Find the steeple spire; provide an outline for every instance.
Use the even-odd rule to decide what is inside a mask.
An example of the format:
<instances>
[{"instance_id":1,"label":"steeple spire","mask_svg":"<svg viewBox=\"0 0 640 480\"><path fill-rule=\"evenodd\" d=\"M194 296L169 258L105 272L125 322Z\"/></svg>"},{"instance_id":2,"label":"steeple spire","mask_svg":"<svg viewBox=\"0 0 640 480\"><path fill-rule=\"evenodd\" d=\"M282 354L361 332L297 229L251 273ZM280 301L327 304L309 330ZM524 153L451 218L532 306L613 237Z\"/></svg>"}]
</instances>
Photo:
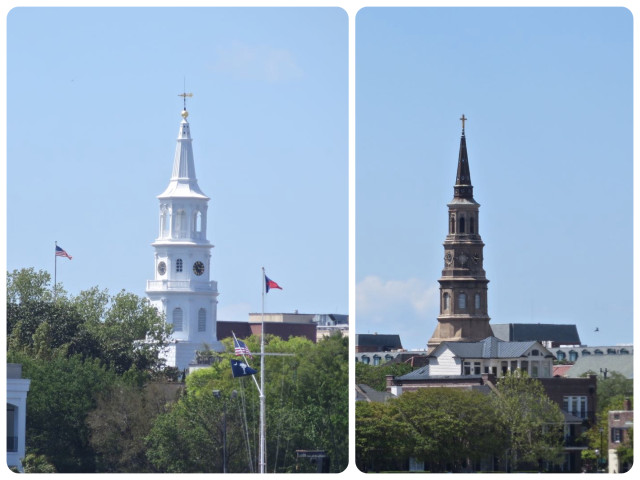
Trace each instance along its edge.
<instances>
[{"instance_id":1,"label":"steeple spire","mask_svg":"<svg viewBox=\"0 0 640 480\"><path fill-rule=\"evenodd\" d=\"M454 188L454 198L460 198L473 199L473 187L471 183L470 173L468 161L465 132L465 121L468 120L463 114L460 119L462 122L462 129L458 162L456 181Z\"/></svg>"},{"instance_id":2,"label":"steeple spire","mask_svg":"<svg viewBox=\"0 0 640 480\"><path fill-rule=\"evenodd\" d=\"M185 93L178 95L184 97L184 108L181 113L182 119L179 130L174 158L173 168L169 186L158 198L175 197L187 197L208 198L200 189L197 182L192 144L192 139L190 135L190 127L187 118L189 114L186 108L186 97L191 97L192 93Z\"/></svg>"}]
</instances>

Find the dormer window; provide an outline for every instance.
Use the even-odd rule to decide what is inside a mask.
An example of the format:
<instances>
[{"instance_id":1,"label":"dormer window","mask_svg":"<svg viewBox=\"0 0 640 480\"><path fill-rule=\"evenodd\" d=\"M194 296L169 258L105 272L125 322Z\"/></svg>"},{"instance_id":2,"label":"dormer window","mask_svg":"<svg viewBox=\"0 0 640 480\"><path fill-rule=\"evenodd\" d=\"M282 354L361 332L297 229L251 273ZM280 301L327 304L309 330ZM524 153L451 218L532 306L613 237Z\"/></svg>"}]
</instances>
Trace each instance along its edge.
<instances>
[{"instance_id":1,"label":"dormer window","mask_svg":"<svg viewBox=\"0 0 640 480\"><path fill-rule=\"evenodd\" d=\"M177 259L176 262L176 272L182 272L183 270L183 263L182 259Z\"/></svg>"}]
</instances>

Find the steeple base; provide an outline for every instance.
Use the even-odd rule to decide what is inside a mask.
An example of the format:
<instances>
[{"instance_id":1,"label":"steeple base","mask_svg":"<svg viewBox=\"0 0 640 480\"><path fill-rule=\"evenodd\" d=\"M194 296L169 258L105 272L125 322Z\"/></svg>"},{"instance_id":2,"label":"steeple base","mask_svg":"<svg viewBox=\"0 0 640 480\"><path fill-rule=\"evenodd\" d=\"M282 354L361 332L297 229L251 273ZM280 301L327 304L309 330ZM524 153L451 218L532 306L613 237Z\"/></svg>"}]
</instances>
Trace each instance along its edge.
<instances>
[{"instance_id":1,"label":"steeple base","mask_svg":"<svg viewBox=\"0 0 640 480\"><path fill-rule=\"evenodd\" d=\"M490 319L487 317L483 318L439 318L437 326L431 338L427 343L428 351L430 351L444 341L450 342L475 342L483 340L488 337L492 336L492 330L489 324Z\"/></svg>"},{"instance_id":2,"label":"steeple base","mask_svg":"<svg viewBox=\"0 0 640 480\"><path fill-rule=\"evenodd\" d=\"M207 344L194 342L182 341L174 341L165 348L162 354L167 366L175 367L182 371L186 369L191 365L196 365L196 352L204 350L207 347L212 350L220 353L226 349L220 341L215 341L211 344Z\"/></svg>"}]
</instances>

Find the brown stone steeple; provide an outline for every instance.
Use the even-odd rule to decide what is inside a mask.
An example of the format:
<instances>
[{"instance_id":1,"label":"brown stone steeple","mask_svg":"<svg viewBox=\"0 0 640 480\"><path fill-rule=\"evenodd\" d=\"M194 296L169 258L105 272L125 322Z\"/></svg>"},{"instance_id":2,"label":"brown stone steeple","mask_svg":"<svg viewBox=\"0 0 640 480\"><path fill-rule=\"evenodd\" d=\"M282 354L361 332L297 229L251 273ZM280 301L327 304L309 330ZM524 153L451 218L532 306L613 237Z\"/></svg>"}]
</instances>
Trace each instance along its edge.
<instances>
[{"instance_id":1,"label":"brown stone steeple","mask_svg":"<svg viewBox=\"0 0 640 480\"><path fill-rule=\"evenodd\" d=\"M487 304L487 286L489 282L483 268L483 243L479 233L479 204L474 200L469 167L464 124L467 119L463 115L461 119L463 125L461 138L456 181L454 188L454 197L448 205L448 234L444 243L444 267L440 280L440 312L436 329L428 343L429 350L444 341L479 341L491 336Z\"/></svg>"}]
</instances>

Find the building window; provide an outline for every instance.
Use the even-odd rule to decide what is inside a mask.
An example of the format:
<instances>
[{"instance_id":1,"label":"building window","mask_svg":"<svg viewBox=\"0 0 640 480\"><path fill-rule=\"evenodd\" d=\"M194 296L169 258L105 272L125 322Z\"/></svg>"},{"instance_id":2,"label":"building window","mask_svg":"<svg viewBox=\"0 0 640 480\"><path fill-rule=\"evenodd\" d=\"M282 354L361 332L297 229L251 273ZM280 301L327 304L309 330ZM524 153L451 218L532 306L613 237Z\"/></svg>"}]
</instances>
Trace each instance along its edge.
<instances>
[{"instance_id":1,"label":"building window","mask_svg":"<svg viewBox=\"0 0 640 480\"><path fill-rule=\"evenodd\" d=\"M588 350L583 350L582 353L583 356L587 356L591 355L591 352Z\"/></svg>"},{"instance_id":2,"label":"building window","mask_svg":"<svg viewBox=\"0 0 640 480\"><path fill-rule=\"evenodd\" d=\"M512 360L510 363L510 370L511 372L515 372L518 368L518 364L517 360Z\"/></svg>"},{"instance_id":3,"label":"building window","mask_svg":"<svg viewBox=\"0 0 640 480\"><path fill-rule=\"evenodd\" d=\"M176 262L176 272L182 272L183 270L183 263L182 259L177 259Z\"/></svg>"},{"instance_id":4,"label":"building window","mask_svg":"<svg viewBox=\"0 0 640 480\"><path fill-rule=\"evenodd\" d=\"M578 352L571 350L569 353L569 361L574 362L577 360L578 356Z\"/></svg>"},{"instance_id":5,"label":"building window","mask_svg":"<svg viewBox=\"0 0 640 480\"><path fill-rule=\"evenodd\" d=\"M206 311L204 308L200 308L198 314L198 332L202 332L206 331Z\"/></svg>"},{"instance_id":6,"label":"building window","mask_svg":"<svg viewBox=\"0 0 640 480\"><path fill-rule=\"evenodd\" d=\"M374 366L378 366L380 363L381 358L377 355L374 355L373 359L374 361Z\"/></svg>"},{"instance_id":7,"label":"building window","mask_svg":"<svg viewBox=\"0 0 640 480\"><path fill-rule=\"evenodd\" d=\"M599 349L595 349L597 350L594 350L594 355L603 355L603 351Z\"/></svg>"},{"instance_id":8,"label":"building window","mask_svg":"<svg viewBox=\"0 0 640 480\"><path fill-rule=\"evenodd\" d=\"M448 293L444 293L443 296L443 309L444 311L448 311L450 307L449 303L450 301L450 297Z\"/></svg>"},{"instance_id":9,"label":"building window","mask_svg":"<svg viewBox=\"0 0 640 480\"><path fill-rule=\"evenodd\" d=\"M474 232L475 234L475 222L473 217L470 218L469 233L473 234Z\"/></svg>"},{"instance_id":10,"label":"building window","mask_svg":"<svg viewBox=\"0 0 640 480\"><path fill-rule=\"evenodd\" d=\"M618 428L614 428L613 430L612 428L612 441L615 443L621 443L622 439L622 430Z\"/></svg>"},{"instance_id":11,"label":"building window","mask_svg":"<svg viewBox=\"0 0 640 480\"><path fill-rule=\"evenodd\" d=\"M475 309L478 310L480 309L481 305L481 297L480 293L476 293L475 296Z\"/></svg>"},{"instance_id":12,"label":"building window","mask_svg":"<svg viewBox=\"0 0 640 480\"><path fill-rule=\"evenodd\" d=\"M539 377L539 362L537 361L535 361L531 363L531 377L535 378Z\"/></svg>"},{"instance_id":13,"label":"building window","mask_svg":"<svg viewBox=\"0 0 640 480\"><path fill-rule=\"evenodd\" d=\"M450 232L448 233L452 234L456 232L454 232L455 226L455 219L452 215L450 218L450 226L449 228Z\"/></svg>"},{"instance_id":14,"label":"building window","mask_svg":"<svg viewBox=\"0 0 640 480\"><path fill-rule=\"evenodd\" d=\"M629 354L629 350L628 350L624 348L622 348L619 353L622 354Z\"/></svg>"},{"instance_id":15,"label":"building window","mask_svg":"<svg viewBox=\"0 0 640 480\"><path fill-rule=\"evenodd\" d=\"M369 364L370 362L370 361L369 357L365 356L362 357L362 362L365 364Z\"/></svg>"},{"instance_id":16,"label":"building window","mask_svg":"<svg viewBox=\"0 0 640 480\"><path fill-rule=\"evenodd\" d=\"M506 361L502 361L501 364L501 373L502 375L506 375L508 371L508 362Z\"/></svg>"},{"instance_id":17,"label":"building window","mask_svg":"<svg viewBox=\"0 0 640 480\"><path fill-rule=\"evenodd\" d=\"M471 373L471 363L467 361L463 362L463 374L466 375L470 375Z\"/></svg>"},{"instance_id":18,"label":"building window","mask_svg":"<svg viewBox=\"0 0 640 480\"><path fill-rule=\"evenodd\" d=\"M534 356L539 356L539 351L536 349L535 349L531 351L531 355Z\"/></svg>"},{"instance_id":19,"label":"building window","mask_svg":"<svg viewBox=\"0 0 640 480\"><path fill-rule=\"evenodd\" d=\"M607 350L607 354L610 354L615 355L617 353L615 349L609 348Z\"/></svg>"},{"instance_id":20,"label":"building window","mask_svg":"<svg viewBox=\"0 0 640 480\"><path fill-rule=\"evenodd\" d=\"M521 369L524 373L525 372L529 373L529 362L527 361L522 361L521 364Z\"/></svg>"},{"instance_id":21,"label":"building window","mask_svg":"<svg viewBox=\"0 0 640 480\"><path fill-rule=\"evenodd\" d=\"M587 396L563 396L563 409L567 412L575 416L583 419L587 418Z\"/></svg>"},{"instance_id":22,"label":"building window","mask_svg":"<svg viewBox=\"0 0 640 480\"><path fill-rule=\"evenodd\" d=\"M466 294L464 293L459 293L458 298L458 307L461 309L466 309Z\"/></svg>"},{"instance_id":23,"label":"building window","mask_svg":"<svg viewBox=\"0 0 640 480\"><path fill-rule=\"evenodd\" d=\"M465 233L465 224L464 217L461 217L459 220L459 233Z\"/></svg>"},{"instance_id":24,"label":"building window","mask_svg":"<svg viewBox=\"0 0 640 480\"><path fill-rule=\"evenodd\" d=\"M557 360L560 361L564 360L566 356L564 351L557 351L556 356Z\"/></svg>"},{"instance_id":25,"label":"building window","mask_svg":"<svg viewBox=\"0 0 640 480\"><path fill-rule=\"evenodd\" d=\"M474 362L474 374L476 375L480 375L481 373L481 362Z\"/></svg>"},{"instance_id":26,"label":"building window","mask_svg":"<svg viewBox=\"0 0 640 480\"><path fill-rule=\"evenodd\" d=\"M173 328L174 332L182 331L183 329L183 313L182 309L178 307L174 309L173 314Z\"/></svg>"}]
</instances>

